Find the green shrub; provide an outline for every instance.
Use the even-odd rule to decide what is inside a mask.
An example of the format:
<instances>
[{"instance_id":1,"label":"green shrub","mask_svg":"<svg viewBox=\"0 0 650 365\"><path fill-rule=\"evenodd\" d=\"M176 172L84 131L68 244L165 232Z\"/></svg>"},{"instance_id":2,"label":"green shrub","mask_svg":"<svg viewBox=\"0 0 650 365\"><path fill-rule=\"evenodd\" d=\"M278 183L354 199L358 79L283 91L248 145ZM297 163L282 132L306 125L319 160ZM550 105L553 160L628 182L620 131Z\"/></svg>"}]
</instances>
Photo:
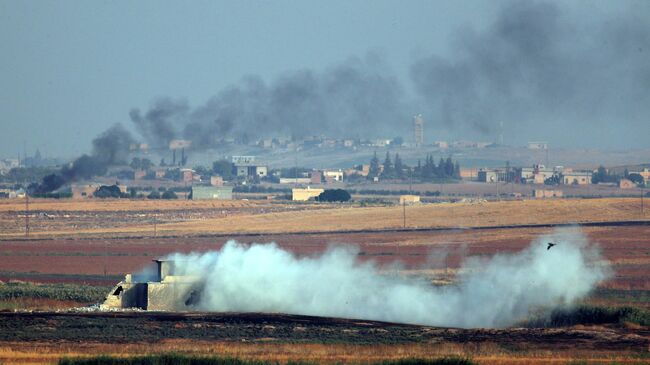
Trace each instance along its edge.
<instances>
[{"instance_id":1,"label":"green shrub","mask_svg":"<svg viewBox=\"0 0 650 365\"><path fill-rule=\"evenodd\" d=\"M553 310L549 316L533 319L529 321L527 325L531 327L553 327L570 326L580 324L613 324L632 323L644 326L650 326L650 311L644 309L633 307L612 307L600 306L583 305L572 308L565 308Z\"/></svg>"},{"instance_id":2,"label":"green shrub","mask_svg":"<svg viewBox=\"0 0 650 365\"><path fill-rule=\"evenodd\" d=\"M11 283L0 284L0 300L9 300L22 298L50 299L72 301L84 303L94 303L103 300L111 287L99 286L92 286L77 284L43 284L23 283L9 282Z\"/></svg>"}]
</instances>

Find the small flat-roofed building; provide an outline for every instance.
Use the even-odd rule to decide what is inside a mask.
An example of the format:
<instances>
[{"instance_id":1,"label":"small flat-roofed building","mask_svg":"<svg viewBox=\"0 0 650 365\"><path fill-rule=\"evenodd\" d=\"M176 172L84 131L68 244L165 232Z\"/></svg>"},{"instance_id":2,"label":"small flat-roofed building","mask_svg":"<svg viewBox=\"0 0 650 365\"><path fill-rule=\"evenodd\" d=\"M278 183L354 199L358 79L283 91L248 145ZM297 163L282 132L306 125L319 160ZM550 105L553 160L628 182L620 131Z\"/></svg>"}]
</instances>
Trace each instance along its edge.
<instances>
[{"instance_id":1,"label":"small flat-roofed building","mask_svg":"<svg viewBox=\"0 0 650 365\"><path fill-rule=\"evenodd\" d=\"M592 180L592 172L588 171L572 171L570 172L565 172L562 176L562 180L563 184L568 185L584 185L591 184Z\"/></svg>"},{"instance_id":2,"label":"small flat-roofed building","mask_svg":"<svg viewBox=\"0 0 650 365\"><path fill-rule=\"evenodd\" d=\"M209 199L230 200L232 199L232 194L233 186L193 186L191 190L191 194L192 200L205 200Z\"/></svg>"},{"instance_id":3,"label":"small flat-roofed building","mask_svg":"<svg viewBox=\"0 0 650 365\"><path fill-rule=\"evenodd\" d=\"M313 198L317 197L324 192L324 189L318 188L312 188L309 187L305 188L292 188L292 200L297 201L307 201Z\"/></svg>"},{"instance_id":4,"label":"small flat-roofed building","mask_svg":"<svg viewBox=\"0 0 650 365\"><path fill-rule=\"evenodd\" d=\"M420 203L420 196L416 195L401 195L399 201L400 205L405 205L403 204L409 205L416 204Z\"/></svg>"}]
</instances>

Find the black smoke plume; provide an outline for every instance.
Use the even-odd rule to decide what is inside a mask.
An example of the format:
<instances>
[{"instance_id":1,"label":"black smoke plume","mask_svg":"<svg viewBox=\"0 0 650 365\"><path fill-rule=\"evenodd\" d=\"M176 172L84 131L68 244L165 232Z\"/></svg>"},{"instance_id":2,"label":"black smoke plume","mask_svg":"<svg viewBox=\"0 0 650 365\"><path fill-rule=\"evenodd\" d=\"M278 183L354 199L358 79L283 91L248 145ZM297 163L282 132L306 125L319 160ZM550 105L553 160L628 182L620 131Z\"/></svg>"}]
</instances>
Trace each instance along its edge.
<instances>
[{"instance_id":1,"label":"black smoke plume","mask_svg":"<svg viewBox=\"0 0 650 365\"><path fill-rule=\"evenodd\" d=\"M396 78L386 71L379 57L370 54L366 59L353 58L341 64L321 72L303 70L288 73L268 83L256 76L245 77L239 84L226 88L197 108L190 108L186 102L166 98L155 101L149 110L144 113L137 109L130 111L131 119L145 139L153 146L166 147L172 139L192 139L192 147L200 149L214 147L219 140L226 138L291 136L298 137L323 134L334 137L365 136L380 135L393 129L396 124L410 120L402 99L403 90Z\"/></svg>"},{"instance_id":2,"label":"black smoke plume","mask_svg":"<svg viewBox=\"0 0 650 365\"><path fill-rule=\"evenodd\" d=\"M95 138L92 143L93 149L91 155L84 154L69 165L64 167L57 173L45 176L42 181L33 191L41 194L51 192L70 182L82 179L87 179L105 174L109 166L125 162L128 156L130 146L134 141L129 132L120 124L115 124Z\"/></svg>"},{"instance_id":3,"label":"black smoke plume","mask_svg":"<svg viewBox=\"0 0 650 365\"><path fill-rule=\"evenodd\" d=\"M487 133L504 120L510 128L521 131L561 128L563 136L584 136L585 129L599 127L612 130L616 123L623 124L629 132L636 127L647 127L647 117L650 113L650 25L647 6L643 9L620 10L622 14L590 19L584 14L573 14L551 2L515 1L503 6L495 22L483 32L465 29L457 34L451 56L444 57L435 55L419 60L411 68L412 79L424 105L432 106L429 115L436 116L446 127L467 129Z\"/></svg>"}]
</instances>

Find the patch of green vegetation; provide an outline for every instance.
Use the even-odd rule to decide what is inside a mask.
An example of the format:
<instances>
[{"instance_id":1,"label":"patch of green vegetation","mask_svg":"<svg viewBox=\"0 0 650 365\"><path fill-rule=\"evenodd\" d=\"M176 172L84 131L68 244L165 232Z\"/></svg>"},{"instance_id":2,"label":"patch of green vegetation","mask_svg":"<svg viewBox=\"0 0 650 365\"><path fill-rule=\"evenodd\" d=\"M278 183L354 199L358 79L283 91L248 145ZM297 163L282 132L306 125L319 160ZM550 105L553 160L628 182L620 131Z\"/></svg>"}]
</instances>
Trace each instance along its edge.
<instances>
[{"instance_id":1,"label":"patch of green vegetation","mask_svg":"<svg viewBox=\"0 0 650 365\"><path fill-rule=\"evenodd\" d=\"M75 284L39 284L19 282L0 283L0 300L7 301L22 298L51 299L59 300L74 301L84 303L94 303L103 300L110 288L106 286L94 286Z\"/></svg>"},{"instance_id":2,"label":"patch of green vegetation","mask_svg":"<svg viewBox=\"0 0 650 365\"><path fill-rule=\"evenodd\" d=\"M119 358L108 356L102 356L91 358L64 358L59 361L59 365L275 365L280 364L276 361L258 360L245 360L229 357L218 357L192 356L176 354L165 354L163 355L152 355L123 358ZM372 363L372 365L473 365L477 364L468 358L458 357L443 357L445 358L433 359L409 358L397 360L388 360ZM308 365L313 363L298 361L288 361L286 365Z\"/></svg>"},{"instance_id":3,"label":"patch of green vegetation","mask_svg":"<svg viewBox=\"0 0 650 365\"><path fill-rule=\"evenodd\" d=\"M570 326L580 324L617 324L630 323L645 326L650 326L650 311L644 309L633 307L614 307L600 306L582 305L576 307L559 309L553 310L550 315L532 319L527 324L528 327L555 327Z\"/></svg>"}]
</instances>

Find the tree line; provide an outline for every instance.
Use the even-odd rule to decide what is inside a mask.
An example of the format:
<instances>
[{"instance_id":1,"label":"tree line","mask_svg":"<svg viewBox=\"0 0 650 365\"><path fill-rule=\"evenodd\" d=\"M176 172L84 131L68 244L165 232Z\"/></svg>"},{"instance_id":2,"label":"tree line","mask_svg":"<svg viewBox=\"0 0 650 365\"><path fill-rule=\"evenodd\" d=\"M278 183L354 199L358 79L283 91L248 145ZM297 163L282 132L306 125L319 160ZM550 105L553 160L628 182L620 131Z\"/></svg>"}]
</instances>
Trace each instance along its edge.
<instances>
[{"instance_id":1,"label":"tree line","mask_svg":"<svg viewBox=\"0 0 650 365\"><path fill-rule=\"evenodd\" d=\"M392 159L389 151L381 165L376 152L370 161L368 179L373 179L377 177L384 179L414 179L422 181L432 181L444 179L460 179L460 166L457 160L455 163L450 156L445 159L441 157L436 165L434 157L430 154L426 156L423 163L418 159L417 166L411 167L405 164L397 152Z\"/></svg>"}]
</instances>

